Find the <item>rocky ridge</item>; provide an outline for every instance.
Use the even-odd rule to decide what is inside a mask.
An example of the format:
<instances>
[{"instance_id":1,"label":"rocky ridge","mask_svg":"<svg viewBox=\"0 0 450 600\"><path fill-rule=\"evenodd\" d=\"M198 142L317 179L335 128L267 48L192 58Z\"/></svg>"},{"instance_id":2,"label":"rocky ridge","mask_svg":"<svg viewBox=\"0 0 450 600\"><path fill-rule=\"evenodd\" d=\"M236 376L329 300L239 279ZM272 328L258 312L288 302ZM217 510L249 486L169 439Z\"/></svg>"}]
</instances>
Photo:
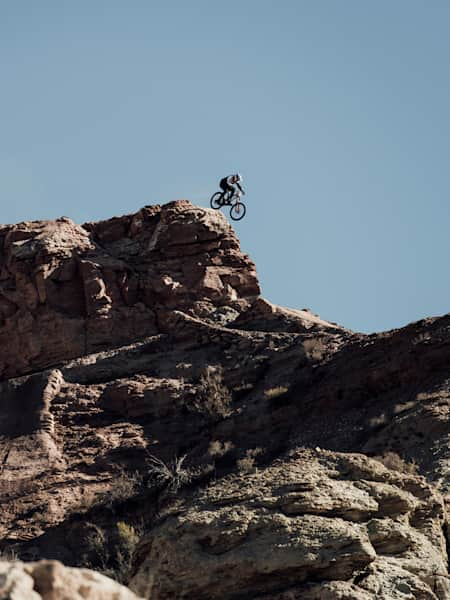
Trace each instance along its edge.
<instances>
[{"instance_id":1,"label":"rocky ridge","mask_svg":"<svg viewBox=\"0 0 450 600\"><path fill-rule=\"evenodd\" d=\"M276 307L261 297L255 266L241 251L234 232L220 213L179 201L163 206L148 206L135 214L80 226L65 218L52 222L34 222L0 227L0 527L3 551L17 553L23 560L56 559L74 567L88 565L106 572L118 569L119 532L131 527L141 537L124 580L144 598L369 599L450 598L447 550L449 467L449 402L450 316L428 319L398 330L368 336L352 332L305 311ZM154 485L155 459L167 465L183 455L186 480L176 490ZM104 557L91 542L102 538Z\"/></svg>"},{"instance_id":2,"label":"rocky ridge","mask_svg":"<svg viewBox=\"0 0 450 600\"><path fill-rule=\"evenodd\" d=\"M160 310L185 310L192 314L214 319L226 319L227 315L216 311L223 306L229 306L231 318L237 315L259 291L255 269L250 260L239 252L239 245L229 225L219 214L198 209L186 202L181 201L161 207L146 207L134 215L79 226L64 217L53 222L22 223L0 228L0 376L8 378L57 364L66 360L135 341L158 332L158 314Z\"/></svg>"}]
</instances>

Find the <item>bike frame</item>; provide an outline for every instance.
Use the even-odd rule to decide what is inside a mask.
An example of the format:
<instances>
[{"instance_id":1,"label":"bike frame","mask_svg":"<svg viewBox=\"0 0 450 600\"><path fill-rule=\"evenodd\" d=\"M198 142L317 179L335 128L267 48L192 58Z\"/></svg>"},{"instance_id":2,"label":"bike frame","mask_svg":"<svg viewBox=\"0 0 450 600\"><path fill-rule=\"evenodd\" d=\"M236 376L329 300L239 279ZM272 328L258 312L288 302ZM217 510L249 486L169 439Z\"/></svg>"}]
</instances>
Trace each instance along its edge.
<instances>
[{"instance_id":1,"label":"bike frame","mask_svg":"<svg viewBox=\"0 0 450 600\"><path fill-rule=\"evenodd\" d=\"M233 198L235 202L235 203L239 203L241 200L241 196L239 193L235 192L231 193L232 192L224 192L222 196L223 197L222 206L229 205L230 207L233 203Z\"/></svg>"},{"instance_id":2,"label":"bike frame","mask_svg":"<svg viewBox=\"0 0 450 600\"><path fill-rule=\"evenodd\" d=\"M246 209L245 204L241 200L241 194L236 191L232 193L225 191L219 191L211 196L210 203L211 208L216 209L226 206L230 206L230 215L233 220L240 220L244 215L245 217Z\"/></svg>"}]
</instances>

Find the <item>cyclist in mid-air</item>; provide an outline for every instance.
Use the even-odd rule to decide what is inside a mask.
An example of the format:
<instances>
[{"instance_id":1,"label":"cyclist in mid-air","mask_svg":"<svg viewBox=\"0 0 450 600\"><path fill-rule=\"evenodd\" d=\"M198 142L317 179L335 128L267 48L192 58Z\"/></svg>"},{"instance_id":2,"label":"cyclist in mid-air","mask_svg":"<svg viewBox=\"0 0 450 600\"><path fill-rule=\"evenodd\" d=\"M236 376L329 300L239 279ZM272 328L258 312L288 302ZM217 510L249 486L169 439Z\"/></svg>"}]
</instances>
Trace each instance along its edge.
<instances>
[{"instance_id":1,"label":"cyclist in mid-air","mask_svg":"<svg viewBox=\"0 0 450 600\"><path fill-rule=\"evenodd\" d=\"M223 191L224 200L230 200L235 193L238 193L236 187L238 188L243 195L245 195L245 192L242 188L240 184L242 181L242 176L239 173L225 177L220 180L220 187Z\"/></svg>"},{"instance_id":2,"label":"cyclist in mid-air","mask_svg":"<svg viewBox=\"0 0 450 600\"><path fill-rule=\"evenodd\" d=\"M241 186L242 178L241 174L234 174L221 179L219 184L221 189L213 194L210 199L210 205L212 209L217 210L225 206L230 206L230 216L235 222L240 220L246 215L246 209L245 205L241 200L241 194L245 196L245 192Z\"/></svg>"}]
</instances>

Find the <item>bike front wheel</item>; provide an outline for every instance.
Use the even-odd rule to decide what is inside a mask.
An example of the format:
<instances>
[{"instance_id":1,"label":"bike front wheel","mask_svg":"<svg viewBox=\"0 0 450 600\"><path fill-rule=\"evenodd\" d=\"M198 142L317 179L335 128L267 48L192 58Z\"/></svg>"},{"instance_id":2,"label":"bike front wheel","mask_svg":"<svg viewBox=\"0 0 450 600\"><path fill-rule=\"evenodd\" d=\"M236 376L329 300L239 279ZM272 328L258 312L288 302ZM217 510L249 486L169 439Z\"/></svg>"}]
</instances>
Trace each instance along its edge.
<instances>
[{"instance_id":1,"label":"bike front wheel","mask_svg":"<svg viewBox=\"0 0 450 600\"><path fill-rule=\"evenodd\" d=\"M220 209L223 203L222 200L222 194L221 192L217 192L211 197L210 202L211 208L216 209Z\"/></svg>"},{"instance_id":2,"label":"bike front wheel","mask_svg":"<svg viewBox=\"0 0 450 600\"><path fill-rule=\"evenodd\" d=\"M240 220L245 216L246 212L246 206L241 202L237 202L231 207L230 211L230 215L232 219L236 221Z\"/></svg>"}]
</instances>

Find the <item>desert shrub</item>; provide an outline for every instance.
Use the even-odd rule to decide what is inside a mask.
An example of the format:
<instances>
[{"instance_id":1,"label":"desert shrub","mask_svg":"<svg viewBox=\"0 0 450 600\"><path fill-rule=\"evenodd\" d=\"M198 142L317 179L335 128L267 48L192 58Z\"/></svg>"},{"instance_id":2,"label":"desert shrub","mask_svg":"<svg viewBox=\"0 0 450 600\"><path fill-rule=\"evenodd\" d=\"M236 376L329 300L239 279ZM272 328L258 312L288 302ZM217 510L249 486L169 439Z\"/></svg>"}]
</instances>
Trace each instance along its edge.
<instances>
[{"instance_id":1,"label":"desert shrub","mask_svg":"<svg viewBox=\"0 0 450 600\"><path fill-rule=\"evenodd\" d=\"M189 483L192 479L192 474L189 469L183 467L186 456L176 457L167 463L151 454L148 454L149 487L155 487L160 490L164 490L173 493L177 492L180 488Z\"/></svg>"},{"instance_id":2,"label":"desert shrub","mask_svg":"<svg viewBox=\"0 0 450 600\"><path fill-rule=\"evenodd\" d=\"M271 400L283 395L287 393L288 391L288 387L284 386L279 386L265 390L264 395L265 398Z\"/></svg>"},{"instance_id":3,"label":"desert shrub","mask_svg":"<svg viewBox=\"0 0 450 600\"><path fill-rule=\"evenodd\" d=\"M245 456L237 460L236 465L239 472L244 473L250 473L254 471L256 467L255 468L256 457L263 452L262 448L259 447L255 448L246 450Z\"/></svg>"},{"instance_id":4,"label":"desert shrub","mask_svg":"<svg viewBox=\"0 0 450 600\"><path fill-rule=\"evenodd\" d=\"M6 548L2 550L0 550L0 561L6 561L13 562L21 560L18 554L14 549L10 548Z\"/></svg>"},{"instance_id":5,"label":"desert shrub","mask_svg":"<svg viewBox=\"0 0 450 600\"><path fill-rule=\"evenodd\" d=\"M214 440L209 443L208 454L212 457L216 457L220 458L226 454L234 448L234 444L230 441L222 442L219 440Z\"/></svg>"},{"instance_id":6,"label":"desert shrub","mask_svg":"<svg viewBox=\"0 0 450 600\"><path fill-rule=\"evenodd\" d=\"M254 471L255 469L255 459L252 457L246 456L242 458L237 460L236 464L239 472L242 473L250 473Z\"/></svg>"},{"instance_id":7,"label":"desert shrub","mask_svg":"<svg viewBox=\"0 0 450 600\"><path fill-rule=\"evenodd\" d=\"M83 514L89 513L92 509L107 508L114 511L115 507L135 496L143 485L143 477L138 471L128 472L122 469L112 480L108 490L98 493L94 496L92 493L88 495L86 494L80 498L77 508L78 513Z\"/></svg>"},{"instance_id":8,"label":"desert shrub","mask_svg":"<svg viewBox=\"0 0 450 600\"><path fill-rule=\"evenodd\" d=\"M418 466L415 461L407 462L396 452L388 451L382 455L374 457L377 460L383 463L387 468L400 472L410 474L416 474L418 471Z\"/></svg>"},{"instance_id":9,"label":"desert shrub","mask_svg":"<svg viewBox=\"0 0 450 600\"><path fill-rule=\"evenodd\" d=\"M122 470L117 477L113 479L112 485L109 491L104 494L100 503L109 507L112 508L116 505L126 501L137 493L142 483L142 476L138 471L129 472Z\"/></svg>"},{"instance_id":10,"label":"desert shrub","mask_svg":"<svg viewBox=\"0 0 450 600\"><path fill-rule=\"evenodd\" d=\"M200 378L199 385L197 391L197 396L194 402L194 408L199 412L206 415L213 420L225 418L231 413L231 395L229 389L223 384L223 374L221 369L208 366Z\"/></svg>"},{"instance_id":11,"label":"desert shrub","mask_svg":"<svg viewBox=\"0 0 450 600\"><path fill-rule=\"evenodd\" d=\"M117 528L118 540L115 555L115 579L121 583L126 583L131 569L133 556L141 536L134 527L124 522L118 522L116 526Z\"/></svg>"},{"instance_id":12,"label":"desert shrub","mask_svg":"<svg viewBox=\"0 0 450 600\"><path fill-rule=\"evenodd\" d=\"M87 554L84 555L83 562L88 566L100 567L103 573L106 573L110 559L109 545L105 531L100 527L94 524L90 524L91 530L86 537L86 542Z\"/></svg>"},{"instance_id":13,"label":"desert shrub","mask_svg":"<svg viewBox=\"0 0 450 600\"><path fill-rule=\"evenodd\" d=\"M134 552L144 531L138 531L133 526L121 521L116 523L116 529L109 535L100 527L91 523L91 531L86 539L87 551L82 560L83 564L90 568L95 568L100 569L101 573L123 584L127 582L131 569Z\"/></svg>"}]
</instances>

